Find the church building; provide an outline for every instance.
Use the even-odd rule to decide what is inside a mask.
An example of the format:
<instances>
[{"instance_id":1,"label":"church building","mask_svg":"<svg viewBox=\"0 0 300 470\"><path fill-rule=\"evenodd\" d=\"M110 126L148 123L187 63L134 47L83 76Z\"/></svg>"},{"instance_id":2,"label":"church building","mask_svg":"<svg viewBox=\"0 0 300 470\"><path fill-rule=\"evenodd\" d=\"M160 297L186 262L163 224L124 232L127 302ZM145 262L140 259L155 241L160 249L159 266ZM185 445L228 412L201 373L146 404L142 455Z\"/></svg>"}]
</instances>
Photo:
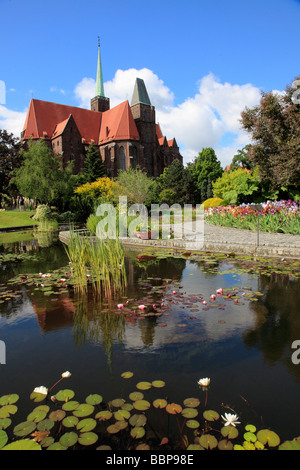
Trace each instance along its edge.
<instances>
[{"instance_id":1,"label":"church building","mask_svg":"<svg viewBox=\"0 0 300 470\"><path fill-rule=\"evenodd\" d=\"M110 109L110 99L105 97L100 52L100 44L98 44L98 58L95 96L90 100L90 110L86 109L33 99L30 103L21 138L24 143L30 140L44 139L55 154L62 156L63 165L73 160L75 174L80 172L84 165L84 159L89 146L92 142L98 148L106 167L108 176L115 177L120 170L126 170L130 167L144 169L149 176L158 177L176 158L183 162L175 138L169 140L163 135L155 116L155 108L151 104L144 81L140 78L136 78L131 103L125 101Z\"/></svg>"}]
</instances>

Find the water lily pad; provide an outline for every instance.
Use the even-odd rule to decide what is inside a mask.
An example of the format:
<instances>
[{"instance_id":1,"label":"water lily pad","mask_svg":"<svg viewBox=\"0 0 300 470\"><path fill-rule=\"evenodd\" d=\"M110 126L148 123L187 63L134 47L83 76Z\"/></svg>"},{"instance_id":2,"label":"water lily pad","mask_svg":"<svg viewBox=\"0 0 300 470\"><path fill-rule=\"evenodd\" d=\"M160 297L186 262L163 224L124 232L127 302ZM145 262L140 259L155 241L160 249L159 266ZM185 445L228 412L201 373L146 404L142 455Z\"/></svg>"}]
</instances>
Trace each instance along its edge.
<instances>
[{"instance_id":1,"label":"water lily pad","mask_svg":"<svg viewBox=\"0 0 300 470\"><path fill-rule=\"evenodd\" d=\"M203 412L203 417L208 421L215 421L219 419L220 415L216 411L212 410L207 410Z\"/></svg>"},{"instance_id":2,"label":"water lily pad","mask_svg":"<svg viewBox=\"0 0 300 470\"><path fill-rule=\"evenodd\" d=\"M45 405L41 405L37 407L27 416L27 420L29 421L33 421L37 423L40 421L41 421L46 417L48 412L49 412L49 406Z\"/></svg>"},{"instance_id":3,"label":"water lily pad","mask_svg":"<svg viewBox=\"0 0 300 470\"><path fill-rule=\"evenodd\" d=\"M127 419L129 419L131 415L130 416L130 412L124 409L120 409L114 413L114 417L117 421L121 421Z\"/></svg>"},{"instance_id":4,"label":"water lily pad","mask_svg":"<svg viewBox=\"0 0 300 470\"><path fill-rule=\"evenodd\" d=\"M133 401L140 400L144 398L144 397L143 393L139 392L133 392L129 394L129 398Z\"/></svg>"},{"instance_id":5,"label":"water lily pad","mask_svg":"<svg viewBox=\"0 0 300 470\"><path fill-rule=\"evenodd\" d=\"M221 450L231 450L229 451L233 450L233 445L231 441L224 439L220 441L219 441L218 445L218 449Z\"/></svg>"},{"instance_id":6,"label":"water lily pad","mask_svg":"<svg viewBox=\"0 0 300 470\"><path fill-rule=\"evenodd\" d=\"M45 420L41 420L37 425L37 429L40 431L48 431L52 429L54 425L54 422L49 419L43 419Z\"/></svg>"},{"instance_id":7,"label":"water lily pad","mask_svg":"<svg viewBox=\"0 0 300 470\"><path fill-rule=\"evenodd\" d=\"M217 439L212 435L208 434L203 434L199 439L199 444L204 448L208 450L209 450L213 449L217 447L218 443Z\"/></svg>"},{"instance_id":8,"label":"water lily pad","mask_svg":"<svg viewBox=\"0 0 300 470\"><path fill-rule=\"evenodd\" d=\"M183 403L185 406L186 407L195 408L199 406L200 404L200 400L197 398L189 398L185 399Z\"/></svg>"},{"instance_id":9,"label":"water lily pad","mask_svg":"<svg viewBox=\"0 0 300 470\"><path fill-rule=\"evenodd\" d=\"M115 399L111 401L111 405L114 407L120 407L124 405L125 401L124 399Z\"/></svg>"},{"instance_id":10,"label":"water lily pad","mask_svg":"<svg viewBox=\"0 0 300 470\"><path fill-rule=\"evenodd\" d=\"M197 420L191 419L186 421L186 426L192 429L197 429L200 425L200 424Z\"/></svg>"},{"instance_id":11,"label":"water lily pad","mask_svg":"<svg viewBox=\"0 0 300 470\"><path fill-rule=\"evenodd\" d=\"M234 438L238 437L239 433L238 429L235 427L230 425L228 426L223 426L221 429L221 433L223 437L227 437L230 439L236 439Z\"/></svg>"},{"instance_id":12,"label":"water lily pad","mask_svg":"<svg viewBox=\"0 0 300 470\"><path fill-rule=\"evenodd\" d=\"M175 403L171 403L166 406L166 411L170 414L174 414L172 415L178 414L182 412L182 408L181 405Z\"/></svg>"},{"instance_id":13,"label":"water lily pad","mask_svg":"<svg viewBox=\"0 0 300 470\"><path fill-rule=\"evenodd\" d=\"M107 410L105 410L98 412L95 416L96 419L99 419L99 421L105 421L109 420L112 416L113 415L111 411Z\"/></svg>"},{"instance_id":14,"label":"water lily pad","mask_svg":"<svg viewBox=\"0 0 300 470\"><path fill-rule=\"evenodd\" d=\"M245 440L246 441L255 443L257 439L256 435L253 433L249 431L243 434L245 435L243 436Z\"/></svg>"},{"instance_id":15,"label":"water lily pad","mask_svg":"<svg viewBox=\"0 0 300 470\"><path fill-rule=\"evenodd\" d=\"M273 447L275 447L279 445L280 443L280 439L278 435L275 432L268 429L264 429L257 432L257 439L264 445L268 444L268 446Z\"/></svg>"},{"instance_id":16,"label":"water lily pad","mask_svg":"<svg viewBox=\"0 0 300 470\"><path fill-rule=\"evenodd\" d=\"M98 435L96 433L92 432L84 432L79 436L78 441L81 445L86 446L92 445L96 443L98 439Z\"/></svg>"},{"instance_id":17,"label":"water lily pad","mask_svg":"<svg viewBox=\"0 0 300 470\"><path fill-rule=\"evenodd\" d=\"M48 395L36 392L32 392L30 395L30 399L31 399L35 402L39 402L43 401L46 397Z\"/></svg>"},{"instance_id":18,"label":"water lily pad","mask_svg":"<svg viewBox=\"0 0 300 470\"><path fill-rule=\"evenodd\" d=\"M146 390L150 389L152 385L151 383L146 381L141 381L143 382L139 382L136 386L139 390Z\"/></svg>"},{"instance_id":19,"label":"water lily pad","mask_svg":"<svg viewBox=\"0 0 300 470\"><path fill-rule=\"evenodd\" d=\"M73 411L77 409L79 405L79 402L74 400L72 400L67 402L62 405L62 409L66 411Z\"/></svg>"},{"instance_id":20,"label":"water lily pad","mask_svg":"<svg viewBox=\"0 0 300 470\"><path fill-rule=\"evenodd\" d=\"M49 416L49 419L55 422L63 420L63 419L66 415L65 411L60 409L58 410L52 411Z\"/></svg>"},{"instance_id":21,"label":"water lily pad","mask_svg":"<svg viewBox=\"0 0 300 470\"><path fill-rule=\"evenodd\" d=\"M20 423L14 427L13 432L16 436L21 437L27 436L28 435L33 432L36 428L36 423L35 423L31 421L26 421Z\"/></svg>"},{"instance_id":22,"label":"water lily pad","mask_svg":"<svg viewBox=\"0 0 300 470\"><path fill-rule=\"evenodd\" d=\"M138 400L133 403L134 408L140 411L145 411L149 409L151 405L147 400Z\"/></svg>"},{"instance_id":23,"label":"water lily pad","mask_svg":"<svg viewBox=\"0 0 300 470\"><path fill-rule=\"evenodd\" d=\"M136 426L141 427L145 425L147 421L147 419L145 415L143 414L136 414L132 416L131 416L129 420L129 422L132 426Z\"/></svg>"},{"instance_id":24,"label":"water lily pad","mask_svg":"<svg viewBox=\"0 0 300 470\"><path fill-rule=\"evenodd\" d=\"M17 406L13 405L5 405L1 408L0 409L0 418L8 418L11 414L15 414L16 413L18 409Z\"/></svg>"},{"instance_id":25,"label":"water lily pad","mask_svg":"<svg viewBox=\"0 0 300 470\"><path fill-rule=\"evenodd\" d=\"M145 443L143 443L139 444L136 448L136 450L150 450L150 446L149 445Z\"/></svg>"},{"instance_id":26,"label":"water lily pad","mask_svg":"<svg viewBox=\"0 0 300 470\"><path fill-rule=\"evenodd\" d=\"M133 372L128 371L121 374L122 379L123 378L128 379L132 377L134 375Z\"/></svg>"},{"instance_id":27,"label":"water lily pad","mask_svg":"<svg viewBox=\"0 0 300 470\"><path fill-rule=\"evenodd\" d=\"M74 397L75 394L74 391L67 389L63 390L60 390L56 395L56 399L59 401L64 401L66 402L70 400Z\"/></svg>"},{"instance_id":28,"label":"water lily pad","mask_svg":"<svg viewBox=\"0 0 300 470\"><path fill-rule=\"evenodd\" d=\"M86 403L90 404L91 405L97 405L101 403L103 399L101 395L97 394L91 394L87 397L86 398Z\"/></svg>"},{"instance_id":29,"label":"water lily pad","mask_svg":"<svg viewBox=\"0 0 300 470\"><path fill-rule=\"evenodd\" d=\"M165 386L165 382L161 380L154 380L156 381L152 381L152 386L157 388L161 388Z\"/></svg>"},{"instance_id":30,"label":"water lily pad","mask_svg":"<svg viewBox=\"0 0 300 470\"><path fill-rule=\"evenodd\" d=\"M95 450L100 450L101 452L101 450L105 451L109 451L113 449L108 445L102 445L96 448L98 449Z\"/></svg>"},{"instance_id":31,"label":"water lily pad","mask_svg":"<svg viewBox=\"0 0 300 470\"><path fill-rule=\"evenodd\" d=\"M47 449L48 450L66 450L67 448L63 446L62 445L62 444L58 442L54 442L54 443L50 445Z\"/></svg>"},{"instance_id":32,"label":"water lily pad","mask_svg":"<svg viewBox=\"0 0 300 470\"><path fill-rule=\"evenodd\" d=\"M142 438L145 434L145 430L144 427L136 426L135 427L131 429L130 434L133 438L138 439Z\"/></svg>"},{"instance_id":33,"label":"water lily pad","mask_svg":"<svg viewBox=\"0 0 300 470\"><path fill-rule=\"evenodd\" d=\"M64 434L60 437L59 442L62 446L66 448L74 446L77 442L78 440L78 436L76 433L71 431Z\"/></svg>"},{"instance_id":34,"label":"water lily pad","mask_svg":"<svg viewBox=\"0 0 300 470\"><path fill-rule=\"evenodd\" d=\"M83 432L87 432L91 431L96 427L97 423L95 419L91 418L86 418L82 420L81 420L77 423L76 428L77 430Z\"/></svg>"},{"instance_id":35,"label":"water lily pad","mask_svg":"<svg viewBox=\"0 0 300 470\"><path fill-rule=\"evenodd\" d=\"M6 432L4 430L0 430L0 449L5 446L8 440L8 436Z\"/></svg>"},{"instance_id":36,"label":"water lily pad","mask_svg":"<svg viewBox=\"0 0 300 470\"><path fill-rule=\"evenodd\" d=\"M191 419L197 416L198 415L198 411L194 408L184 408L181 413L183 417L188 418L186 419Z\"/></svg>"},{"instance_id":37,"label":"water lily pad","mask_svg":"<svg viewBox=\"0 0 300 470\"><path fill-rule=\"evenodd\" d=\"M29 451L36 450L41 450L41 447L36 441L28 439L23 439L11 443L2 448L1 450L11 450L9 451L16 450L21 450L26 451L31 450Z\"/></svg>"},{"instance_id":38,"label":"water lily pad","mask_svg":"<svg viewBox=\"0 0 300 470\"><path fill-rule=\"evenodd\" d=\"M81 404L73 411L73 415L79 417L84 417L88 416L93 413L94 409L94 406L90 404L84 403L86 404Z\"/></svg>"},{"instance_id":39,"label":"water lily pad","mask_svg":"<svg viewBox=\"0 0 300 470\"><path fill-rule=\"evenodd\" d=\"M13 404L17 402L19 398L19 395L15 394L8 394L10 395L5 395L0 398L0 404L1 406L5 405L9 405Z\"/></svg>"},{"instance_id":40,"label":"water lily pad","mask_svg":"<svg viewBox=\"0 0 300 470\"><path fill-rule=\"evenodd\" d=\"M120 432L121 429L117 426L115 425L117 424L112 424L107 427L107 432L110 434L115 434L119 432Z\"/></svg>"},{"instance_id":41,"label":"water lily pad","mask_svg":"<svg viewBox=\"0 0 300 470\"><path fill-rule=\"evenodd\" d=\"M0 430L6 429L10 426L12 421L11 420L10 418L1 418L0 421Z\"/></svg>"},{"instance_id":42,"label":"water lily pad","mask_svg":"<svg viewBox=\"0 0 300 470\"><path fill-rule=\"evenodd\" d=\"M156 408L165 408L167 405L168 404L166 400L164 399L159 399L161 398L154 400L153 402L153 406Z\"/></svg>"},{"instance_id":43,"label":"water lily pad","mask_svg":"<svg viewBox=\"0 0 300 470\"><path fill-rule=\"evenodd\" d=\"M79 420L80 419L74 416L66 416L62 421L63 426L65 426L67 428L71 428L76 426Z\"/></svg>"}]
</instances>

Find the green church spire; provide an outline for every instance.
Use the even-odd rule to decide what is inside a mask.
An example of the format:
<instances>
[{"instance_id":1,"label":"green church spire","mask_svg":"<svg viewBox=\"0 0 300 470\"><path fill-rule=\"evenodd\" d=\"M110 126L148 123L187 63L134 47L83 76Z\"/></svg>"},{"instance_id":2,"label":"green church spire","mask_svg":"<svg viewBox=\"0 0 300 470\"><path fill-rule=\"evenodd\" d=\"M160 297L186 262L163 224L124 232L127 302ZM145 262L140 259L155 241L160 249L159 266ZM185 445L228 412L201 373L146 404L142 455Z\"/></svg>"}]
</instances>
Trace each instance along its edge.
<instances>
[{"instance_id":1,"label":"green church spire","mask_svg":"<svg viewBox=\"0 0 300 470\"><path fill-rule=\"evenodd\" d=\"M104 97L104 89L103 80L102 69L100 51L100 40L98 36L98 59L97 68L96 87L96 92L95 96L99 96Z\"/></svg>"}]
</instances>

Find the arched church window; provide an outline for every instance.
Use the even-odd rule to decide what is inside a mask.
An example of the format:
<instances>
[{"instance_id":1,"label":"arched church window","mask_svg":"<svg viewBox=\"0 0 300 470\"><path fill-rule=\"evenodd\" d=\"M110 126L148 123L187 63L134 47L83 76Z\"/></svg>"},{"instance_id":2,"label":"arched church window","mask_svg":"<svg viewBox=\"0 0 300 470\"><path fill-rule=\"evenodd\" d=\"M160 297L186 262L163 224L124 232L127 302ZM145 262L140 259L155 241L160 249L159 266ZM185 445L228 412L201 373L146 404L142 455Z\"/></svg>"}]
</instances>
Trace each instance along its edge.
<instances>
[{"instance_id":1,"label":"arched church window","mask_svg":"<svg viewBox=\"0 0 300 470\"><path fill-rule=\"evenodd\" d=\"M137 166L137 148L134 146L132 146L131 149L131 154L130 159L131 167L135 169Z\"/></svg>"},{"instance_id":2,"label":"arched church window","mask_svg":"<svg viewBox=\"0 0 300 470\"><path fill-rule=\"evenodd\" d=\"M125 157L125 151L123 145L119 150L119 168L121 171L125 171L126 170Z\"/></svg>"}]
</instances>

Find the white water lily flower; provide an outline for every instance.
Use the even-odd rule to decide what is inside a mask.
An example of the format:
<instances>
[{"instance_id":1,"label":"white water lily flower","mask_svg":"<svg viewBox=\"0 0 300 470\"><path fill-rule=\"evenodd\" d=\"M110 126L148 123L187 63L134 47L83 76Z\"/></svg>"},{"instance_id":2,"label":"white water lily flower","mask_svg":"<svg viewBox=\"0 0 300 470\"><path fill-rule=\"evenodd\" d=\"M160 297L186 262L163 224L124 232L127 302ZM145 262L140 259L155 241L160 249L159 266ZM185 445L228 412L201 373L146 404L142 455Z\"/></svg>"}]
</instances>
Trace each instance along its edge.
<instances>
[{"instance_id":1,"label":"white water lily flower","mask_svg":"<svg viewBox=\"0 0 300 470\"><path fill-rule=\"evenodd\" d=\"M69 378L71 375L72 374L68 371L67 371L63 373L62 372L62 377L65 378Z\"/></svg>"},{"instance_id":2,"label":"white water lily flower","mask_svg":"<svg viewBox=\"0 0 300 470\"><path fill-rule=\"evenodd\" d=\"M48 393L48 389L46 387L42 386L38 387L37 386L34 390L35 393L44 394L42 395L47 395Z\"/></svg>"},{"instance_id":3,"label":"white water lily flower","mask_svg":"<svg viewBox=\"0 0 300 470\"><path fill-rule=\"evenodd\" d=\"M240 424L240 422L236 420L238 420L238 416L236 414L226 413L225 412L225 417L221 415L221 416L225 422L225 426L233 425L235 428L236 424Z\"/></svg>"},{"instance_id":4,"label":"white water lily flower","mask_svg":"<svg viewBox=\"0 0 300 470\"><path fill-rule=\"evenodd\" d=\"M210 384L210 378L204 378L200 379L197 383L201 386L204 387L208 387Z\"/></svg>"}]
</instances>

